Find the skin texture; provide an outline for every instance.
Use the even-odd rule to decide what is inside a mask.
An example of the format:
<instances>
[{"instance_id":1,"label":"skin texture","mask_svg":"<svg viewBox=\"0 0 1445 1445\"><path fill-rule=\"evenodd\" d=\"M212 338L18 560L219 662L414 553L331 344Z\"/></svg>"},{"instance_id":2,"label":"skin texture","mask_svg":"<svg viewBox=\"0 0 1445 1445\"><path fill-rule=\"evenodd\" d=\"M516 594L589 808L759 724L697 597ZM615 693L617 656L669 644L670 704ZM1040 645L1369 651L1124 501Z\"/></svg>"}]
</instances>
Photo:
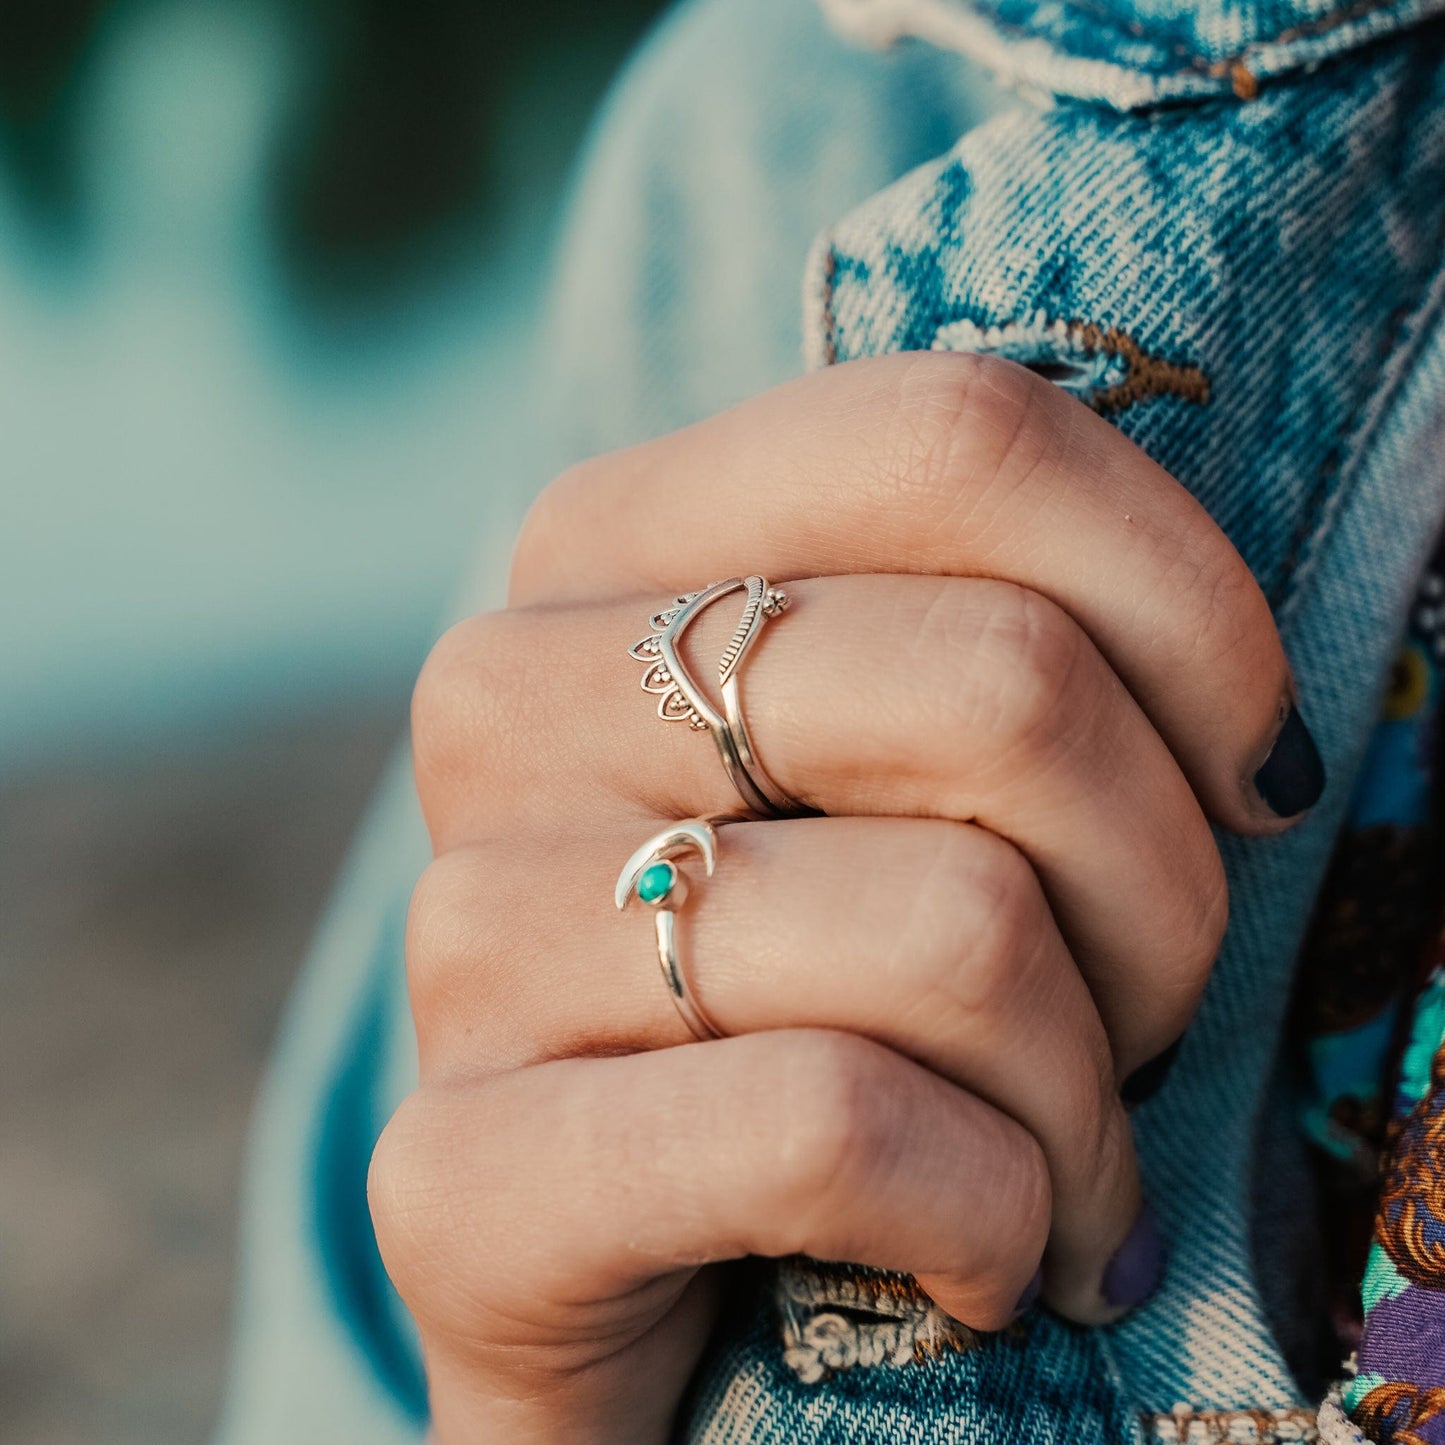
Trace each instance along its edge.
<instances>
[{"instance_id":1,"label":"skin texture","mask_svg":"<svg viewBox=\"0 0 1445 1445\"><path fill-rule=\"evenodd\" d=\"M1141 1196L1120 1082L1185 1029L1223 936L1228 898L1209 822L1256 834L1285 828L1251 782L1288 713L1294 685L1266 604L1243 562L1194 499L1108 425L1042 380L1001 360L930 354L852 363L791 384L681 433L574 468L540 498L517 546L510 610L461 623L441 640L419 680L413 711L417 785L437 855L413 899L407 958L422 1077L377 1146L370 1190L382 1256L422 1328L438 1441L662 1442L714 1316L723 1261L801 1252L912 1272L944 1309L980 1330L1006 1324L1042 1261L1044 1302L1081 1323L1117 1317L1120 1246L1139 1252ZM692 1042L658 979L646 910L614 911L616 868L665 822L737 807L708 738L658 719L627 650L675 593L749 571L786 585L794 606L769 626L746 664L747 715L757 749L780 786L825 816L724 826L715 878L694 882L683 933L694 987L729 1038ZM706 678L737 617L719 604L688 634L696 675Z\"/></svg>"}]
</instances>

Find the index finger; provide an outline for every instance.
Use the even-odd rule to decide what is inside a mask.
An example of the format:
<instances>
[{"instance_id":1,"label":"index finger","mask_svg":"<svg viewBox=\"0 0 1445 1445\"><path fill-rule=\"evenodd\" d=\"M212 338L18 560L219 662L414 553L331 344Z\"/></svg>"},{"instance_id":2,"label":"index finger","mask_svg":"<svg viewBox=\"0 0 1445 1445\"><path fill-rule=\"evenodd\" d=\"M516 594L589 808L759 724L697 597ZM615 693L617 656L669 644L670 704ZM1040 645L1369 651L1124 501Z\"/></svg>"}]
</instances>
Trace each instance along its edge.
<instances>
[{"instance_id":1,"label":"index finger","mask_svg":"<svg viewBox=\"0 0 1445 1445\"><path fill-rule=\"evenodd\" d=\"M513 565L512 600L518 603L574 601L654 589L660 596L702 586L716 578L757 572L776 580L828 573L879 572L994 577L1043 593L1071 613L1120 676L1172 750L1209 816L1240 832L1272 832L1315 803L1325 783L1322 762L1296 705L1294 681L1267 603L1243 559L1196 499L1113 427L1044 379L999 358L947 353L912 353L852 362L801 378L677 433L575 466L544 492L527 520Z\"/></svg>"}]
</instances>

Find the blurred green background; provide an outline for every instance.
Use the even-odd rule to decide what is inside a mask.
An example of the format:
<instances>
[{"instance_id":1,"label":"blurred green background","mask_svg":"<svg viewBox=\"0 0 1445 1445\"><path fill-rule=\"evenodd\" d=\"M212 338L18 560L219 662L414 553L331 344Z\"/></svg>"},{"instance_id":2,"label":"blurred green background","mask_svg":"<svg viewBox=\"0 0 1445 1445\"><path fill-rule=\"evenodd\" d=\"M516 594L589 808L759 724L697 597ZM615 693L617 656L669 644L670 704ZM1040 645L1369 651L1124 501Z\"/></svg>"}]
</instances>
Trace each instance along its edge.
<instances>
[{"instance_id":1,"label":"blurred green background","mask_svg":"<svg viewBox=\"0 0 1445 1445\"><path fill-rule=\"evenodd\" d=\"M469 0L5 0L0 12L0 966L7 1004L0 1012L0 1438L14 1445L204 1441L220 1394L238 1181L247 1111L279 1008L360 808L404 720L408 692L448 597L474 563L496 570L535 479L521 465L533 331L568 164L602 88L655 8L654 0Z\"/></svg>"},{"instance_id":2,"label":"blurred green background","mask_svg":"<svg viewBox=\"0 0 1445 1445\"><path fill-rule=\"evenodd\" d=\"M649 8L644 0L541 0L521 6L458 0L8 0L0 9L0 618L0 766L42 766L60 753L127 747L287 708L390 695L406 680L441 603L489 522L518 499L508 491L518 388L559 181L601 84Z\"/></svg>"}]
</instances>

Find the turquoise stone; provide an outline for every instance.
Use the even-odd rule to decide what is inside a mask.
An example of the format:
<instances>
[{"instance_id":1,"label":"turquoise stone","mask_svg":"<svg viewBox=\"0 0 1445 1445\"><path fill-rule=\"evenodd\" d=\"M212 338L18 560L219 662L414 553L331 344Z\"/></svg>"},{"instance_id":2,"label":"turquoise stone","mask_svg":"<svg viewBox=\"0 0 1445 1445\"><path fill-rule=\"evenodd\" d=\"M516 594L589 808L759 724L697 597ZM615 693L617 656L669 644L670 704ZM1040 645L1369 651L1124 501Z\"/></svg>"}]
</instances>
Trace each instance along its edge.
<instances>
[{"instance_id":1,"label":"turquoise stone","mask_svg":"<svg viewBox=\"0 0 1445 1445\"><path fill-rule=\"evenodd\" d=\"M664 861L651 865L643 871L638 880L637 891L638 896L643 902L651 904L663 901L673 889L678 875L672 863Z\"/></svg>"}]
</instances>

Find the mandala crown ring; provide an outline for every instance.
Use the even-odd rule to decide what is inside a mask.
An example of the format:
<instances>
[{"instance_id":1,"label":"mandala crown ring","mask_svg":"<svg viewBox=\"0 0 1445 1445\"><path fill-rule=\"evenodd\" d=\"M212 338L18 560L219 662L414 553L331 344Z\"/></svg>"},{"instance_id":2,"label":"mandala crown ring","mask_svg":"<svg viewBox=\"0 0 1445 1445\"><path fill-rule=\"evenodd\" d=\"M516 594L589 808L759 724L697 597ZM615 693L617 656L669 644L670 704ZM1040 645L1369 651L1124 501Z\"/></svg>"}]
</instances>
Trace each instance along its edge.
<instances>
[{"instance_id":1,"label":"mandala crown ring","mask_svg":"<svg viewBox=\"0 0 1445 1445\"><path fill-rule=\"evenodd\" d=\"M767 622L787 610L789 599L781 589L772 588L762 576L729 579L677 597L672 605L649 618L650 633L630 649L631 655L647 666L640 683L643 690L659 696L658 715L666 721L686 721L693 730L711 732L730 778L749 810L761 817L795 816L809 811L785 793L767 774L753 748L742 709L740 677L743 663ZM718 663L718 680L723 696L723 711L719 711L688 670L678 651L681 638L693 621L711 604L739 590L746 594L741 617Z\"/></svg>"}]
</instances>

